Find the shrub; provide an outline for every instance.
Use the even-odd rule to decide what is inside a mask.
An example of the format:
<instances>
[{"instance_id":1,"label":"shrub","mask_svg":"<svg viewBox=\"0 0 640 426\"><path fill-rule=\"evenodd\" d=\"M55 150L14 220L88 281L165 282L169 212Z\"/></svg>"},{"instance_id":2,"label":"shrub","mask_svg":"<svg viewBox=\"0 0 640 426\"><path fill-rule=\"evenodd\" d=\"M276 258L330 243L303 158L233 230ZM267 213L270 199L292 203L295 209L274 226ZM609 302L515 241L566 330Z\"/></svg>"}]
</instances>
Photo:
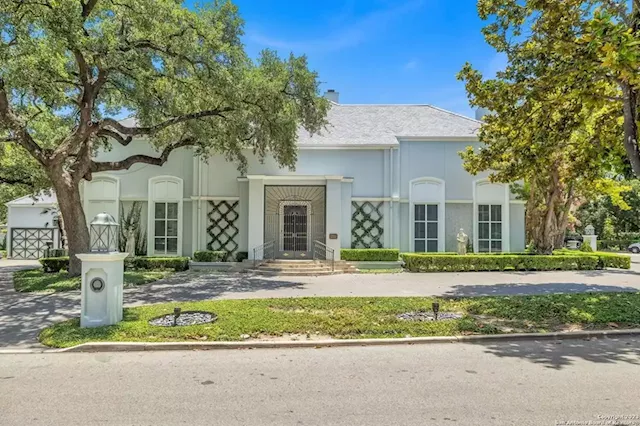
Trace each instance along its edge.
<instances>
[{"instance_id":1,"label":"shrub","mask_svg":"<svg viewBox=\"0 0 640 426\"><path fill-rule=\"evenodd\" d=\"M237 252L236 257L236 261L238 262L242 262L247 259L249 258L248 253L249 252Z\"/></svg>"},{"instance_id":2,"label":"shrub","mask_svg":"<svg viewBox=\"0 0 640 426\"><path fill-rule=\"evenodd\" d=\"M7 256L7 251L5 250L0 250L0 259L2 258L6 258Z\"/></svg>"},{"instance_id":3,"label":"shrub","mask_svg":"<svg viewBox=\"0 0 640 426\"><path fill-rule=\"evenodd\" d=\"M197 262L222 262L227 261L229 257L229 253L225 251L212 251L209 250L205 251L198 251L194 252L193 256L193 260Z\"/></svg>"},{"instance_id":4,"label":"shrub","mask_svg":"<svg viewBox=\"0 0 640 426\"><path fill-rule=\"evenodd\" d=\"M64 256L62 257L48 257L39 259L39 261L43 266L43 271L49 273L53 273L58 272L64 270L68 270L69 266L69 256Z\"/></svg>"},{"instance_id":5,"label":"shrub","mask_svg":"<svg viewBox=\"0 0 640 426\"><path fill-rule=\"evenodd\" d=\"M587 243L583 243L580 248L579 250L580 252L591 253L593 252L593 250L590 244Z\"/></svg>"},{"instance_id":6,"label":"shrub","mask_svg":"<svg viewBox=\"0 0 640 426\"><path fill-rule=\"evenodd\" d=\"M635 242L639 241L635 239L618 239L614 240L597 240L598 250L624 251L626 251L629 246L630 245Z\"/></svg>"},{"instance_id":7,"label":"shrub","mask_svg":"<svg viewBox=\"0 0 640 426\"><path fill-rule=\"evenodd\" d=\"M560 249L553 251L554 255L577 256L588 256L592 255L598 257L598 269L611 268L626 269L630 269L631 263L630 255L602 252L584 253L577 250Z\"/></svg>"},{"instance_id":8,"label":"shrub","mask_svg":"<svg viewBox=\"0 0 640 426\"><path fill-rule=\"evenodd\" d=\"M399 257L399 249L341 249L340 255L342 260L351 261L398 261Z\"/></svg>"},{"instance_id":9,"label":"shrub","mask_svg":"<svg viewBox=\"0 0 640 426\"><path fill-rule=\"evenodd\" d=\"M45 257L47 258L51 258L68 257L68 250L66 249L49 249L45 251Z\"/></svg>"},{"instance_id":10,"label":"shrub","mask_svg":"<svg viewBox=\"0 0 640 426\"><path fill-rule=\"evenodd\" d=\"M184 271L189 269L189 257L135 257L135 258L128 260L125 266L131 269L148 270L163 270L172 269L175 271Z\"/></svg>"},{"instance_id":11,"label":"shrub","mask_svg":"<svg viewBox=\"0 0 640 426\"><path fill-rule=\"evenodd\" d=\"M452 272L475 271L535 270L539 271L552 270L591 270L598 269L600 263L598 256L580 255L520 255L506 254L497 256L485 255L469 255L465 256L451 255L439 255L407 253L403 255L406 269L412 272L438 272L443 271Z\"/></svg>"}]
</instances>

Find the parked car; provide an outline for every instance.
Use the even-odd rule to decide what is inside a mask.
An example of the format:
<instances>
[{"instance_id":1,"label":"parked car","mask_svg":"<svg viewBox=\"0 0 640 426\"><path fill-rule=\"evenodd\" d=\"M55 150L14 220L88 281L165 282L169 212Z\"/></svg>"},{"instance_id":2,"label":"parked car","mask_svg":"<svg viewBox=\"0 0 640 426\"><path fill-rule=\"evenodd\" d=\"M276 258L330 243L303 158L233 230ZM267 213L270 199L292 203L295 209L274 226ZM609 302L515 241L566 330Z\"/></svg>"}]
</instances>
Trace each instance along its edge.
<instances>
[{"instance_id":1,"label":"parked car","mask_svg":"<svg viewBox=\"0 0 640 426\"><path fill-rule=\"evenodd\" d=\"M640 253L640 242L636 242L638 243L632 243L630 246L629 244L628 250L633 253Z\"/></svg>"}]
</instances>

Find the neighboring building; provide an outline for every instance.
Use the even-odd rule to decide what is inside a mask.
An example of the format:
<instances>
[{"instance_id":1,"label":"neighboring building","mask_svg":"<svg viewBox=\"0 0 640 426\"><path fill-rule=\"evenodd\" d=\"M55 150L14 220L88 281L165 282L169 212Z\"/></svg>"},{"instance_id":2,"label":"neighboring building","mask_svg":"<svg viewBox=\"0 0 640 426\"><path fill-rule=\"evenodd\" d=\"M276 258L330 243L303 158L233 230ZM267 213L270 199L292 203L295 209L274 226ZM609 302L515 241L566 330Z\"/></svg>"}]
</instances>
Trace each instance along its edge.
<instances>
[{"instance_id":1,"label":"neighboring building","mask_svg":"<svg viewBox=\"0 0 640 426\"><path fill-rule=\"evenodd\" d=\"M6 244L8 257L16 259L35 259L43 257L47 248L58 248L60 244L56 218L57 214L56 206L57 200L54 193L50 195L43 193L36 196L25 196L6 203L8 209L7 218L7 235Z\"/></svg>"},{"instance_id":2,"label":"neighboring building","mask_svg":"<svg viewBox=\"0 0 640 426\"><path fill-rule=\"evenodd\" d=\"M489 183L484 175L473 177L465 171L458 153L470 145L478 145L477 134L481 122L427 105L338 105L338 94L331 91L328 95L334 103L328 117L330 125L322 134L311 137L304 130L299 133L299 152L295 172L279 168L273 159L267 157L263 164L249 153L248 174L240 177L236 165L217 155L203 162L188 149L176 150L163 167L137 164L127 171L98 174L82 190L85 211L89 222L98 212L107 211L117 218L134 207L141 209L141 223L146 235L148 255L190 255L197 250L222 250L247 253L261 258L263 244L273 245L278 258L311 258L316 240L333 248L338 259L340 248L398 248L402 251L455 251L457 231L463 227L477 251L521 251L525 248L524 204L516 199L507 185ZM158 154L143 140L135 140L126 147L113 143L113 150L99 154L100 161L120 160L134 153Z\"/></svg>"}]
</instances>

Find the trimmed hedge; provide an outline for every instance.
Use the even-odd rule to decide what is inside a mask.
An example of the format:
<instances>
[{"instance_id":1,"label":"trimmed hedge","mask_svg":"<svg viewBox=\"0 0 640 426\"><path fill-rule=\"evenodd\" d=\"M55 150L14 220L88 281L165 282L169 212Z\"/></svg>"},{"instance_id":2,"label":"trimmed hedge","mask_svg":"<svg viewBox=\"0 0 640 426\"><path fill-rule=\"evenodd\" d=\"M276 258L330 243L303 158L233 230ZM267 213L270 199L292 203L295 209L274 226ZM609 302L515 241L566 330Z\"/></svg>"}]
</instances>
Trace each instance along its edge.
<instances>
[{"instance_id":1,"label":"trimmed hedge","mask_svg":"<svg viewBox=\"0 0 640 426\"><path fill-rule=\"evenodd\" d=\"M600 251L589 253L585 253L578 250L560 249L553 251L554 255L563 255L576 256L593 255L598 257L599 264L598 265L598 269L611 268L626 269L630 269L631 265L631 260L630 256L623 254L600 252Z\"/></svg>"},{"instance_id":2,"label":"trimmed hedge","mask_svg":"<svg viewBox=\"0 0 640 426\"><path fill-rule=\"evenodd\" d=\"M468 255L464 256L454 255L438 255L407 253L403 255L406 269L411 272L453 272L476 271L503 271L507 270L530 271L575 270L594 270L599 268L599 257L594 255L514 255L505 254L500 256L480 255Z\"/></svg>"},{"instance_id":3,"label":"trimmed hedge","mask_svg":"<svg viewBox=\"0 0 640 426\"><path fill-rule=\"evenodd\" d=\"M68 270L69 266L69 256L64 256L62 257L52 257L42 258L38 260L42 264L44 272L49 273L53 273L58 272L64 270Z\"/></svg>"},{"instance_id":4,"label":"trimmed hedge","mask_svg":"<svg viewBox=\"0 0 640 426\"><path fill-rule=\"evenodd\" d=\"M145 270L163 270L172 269L175 271L185 271L189 269L189 257L135 257L125 262L125 268Z\"/></svg>"},{"instance_id":5,"label":"trimmed hedge","mask_svg":"<svg viewBox=\"0 0 640 426\"><path fill-rule=\"evenodd\" d=\"M193 260L197 262L222 262L227 261L228 257L229 257L229 253L225 251L212 251L209 250L205 251L195 251L193 255Z\"/></svg>"},{"instance_id":6,"label":"trimmed hedge","mask_svg":"<svg viewBox=\"0 0 640 426\"><path fill-rule=\"evenodd\" d=\"M125 269L150 270L164 270L171 269L175 271L184 271L189 269L189 257L169 257L165 258L159 257L136 257L125 259L124 263ZM39 260L42 265L45 272L58 272L62 270L68 270L69 266L69 256L55 257L43 258Z\"/></svg>"},{"instance_id":7,"label":"trimmed hedge","mask_svg":"<svg viewBox=\"0 0 640 426\"><path fill-rule=\"evenodd\" d=\"M349 261L398 261L399 257L399 249L341 249L340 254L342 260Z\"/></svg>"}]
</instances>

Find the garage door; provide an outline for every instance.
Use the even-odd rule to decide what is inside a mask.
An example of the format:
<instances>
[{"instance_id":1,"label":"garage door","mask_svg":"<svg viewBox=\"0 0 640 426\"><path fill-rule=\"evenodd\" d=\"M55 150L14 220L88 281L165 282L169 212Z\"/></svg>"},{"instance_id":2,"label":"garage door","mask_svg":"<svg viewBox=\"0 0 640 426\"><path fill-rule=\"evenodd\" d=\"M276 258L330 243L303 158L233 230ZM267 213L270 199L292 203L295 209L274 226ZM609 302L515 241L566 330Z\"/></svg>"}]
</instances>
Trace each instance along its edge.
<instances>
[{"instance_id":1,"label":"garage door","mask_svg":"<svg viewBox=\"0 0 640 426\"><path fill-rule=\"evenodd\" d=\"M15 259L38 259L44 257L45 251L49 247L54 248L54 229L50 228L11 228L11 257Z\"/></svg>"}]
</instances>

